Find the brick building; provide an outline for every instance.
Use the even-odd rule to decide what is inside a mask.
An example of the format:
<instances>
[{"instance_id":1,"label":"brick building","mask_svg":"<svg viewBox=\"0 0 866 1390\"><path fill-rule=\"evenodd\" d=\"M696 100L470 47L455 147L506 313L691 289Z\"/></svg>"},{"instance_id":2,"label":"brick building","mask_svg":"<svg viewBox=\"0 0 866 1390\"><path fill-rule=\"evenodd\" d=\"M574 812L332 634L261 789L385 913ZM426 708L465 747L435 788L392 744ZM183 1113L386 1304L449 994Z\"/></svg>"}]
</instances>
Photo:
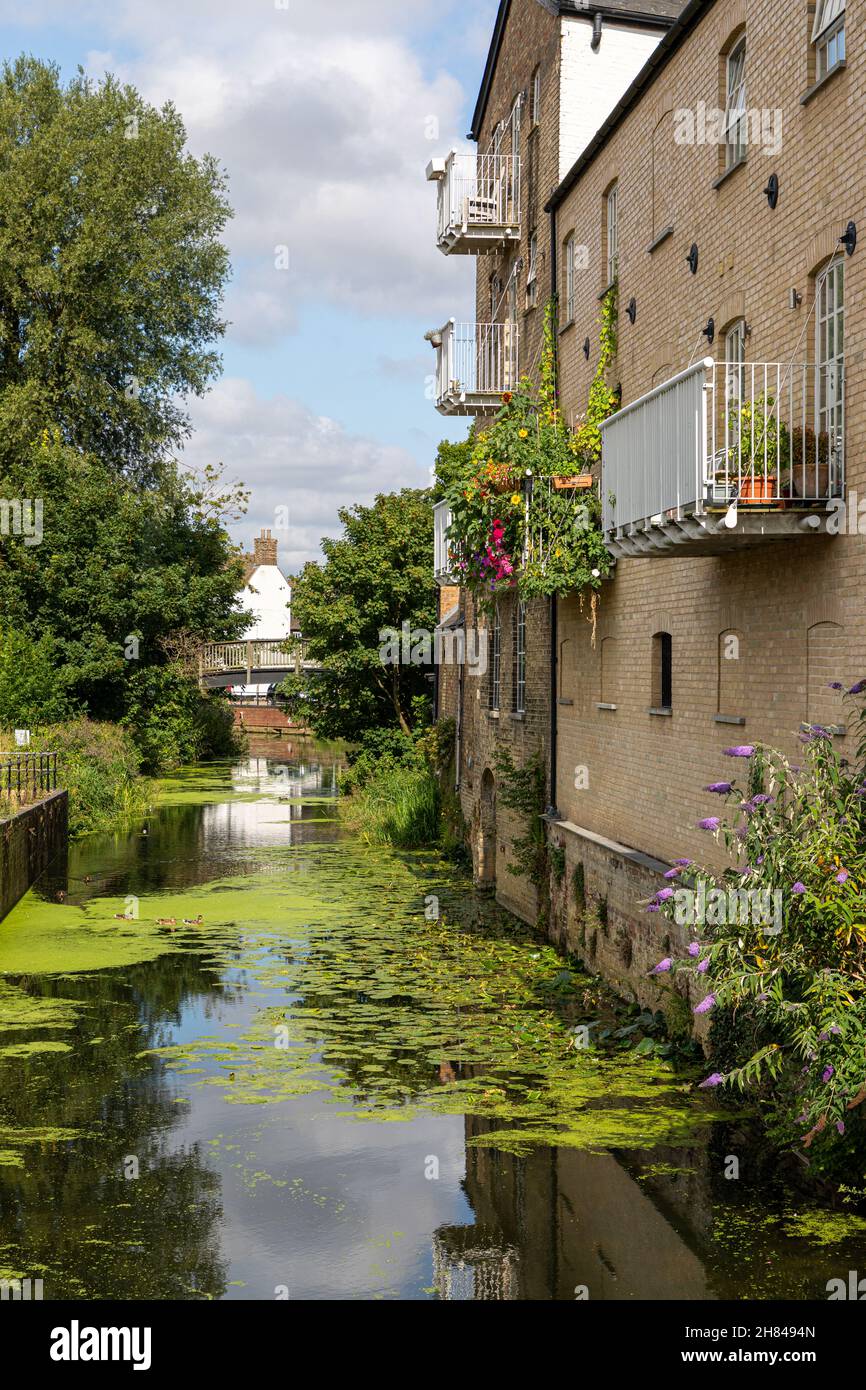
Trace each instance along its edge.
<instances>
[{"instance_id":1,"label":"brick building","mask_svg":"<svg viewBox=\"0 0 866 1390\"><path fill-rule=\"evenodd\" d=\"M527 687L538 691L537 727L555 733L549 838L565 851L566 871L554 893L553 929L622 988L653 1002L645 974L670 944L640 906L674 857L706 858L713 845L695 823L713 810L702 787L725 774L724 746L765 740L794 755L804 723L831 726L843 750L853 743L833 681L850 682L866 673L866 630L862 601L866 556L857 502L866 487L857 447L863 419L858 307L864 291L856 242L859 194L859 98L866 75L857 10L847 16L844 0L690 0L606 119L597 126L545 205L555 252L544 295L558 291L560 401L569 420L584 410L598 355L599 297L615 279L619 298L619 351L608 381L621 387L624 410L605 427L601 490L606 540L618 566L602 591L596 643L573 594L560 599L547 630L527 633ZM464 734L464 753L486 777L491 732L482 724L474 739ZM597 908L590 933L579 896ZM466 808L475 811L475 785L463 792Z\"/></svg>"}]
</instances>

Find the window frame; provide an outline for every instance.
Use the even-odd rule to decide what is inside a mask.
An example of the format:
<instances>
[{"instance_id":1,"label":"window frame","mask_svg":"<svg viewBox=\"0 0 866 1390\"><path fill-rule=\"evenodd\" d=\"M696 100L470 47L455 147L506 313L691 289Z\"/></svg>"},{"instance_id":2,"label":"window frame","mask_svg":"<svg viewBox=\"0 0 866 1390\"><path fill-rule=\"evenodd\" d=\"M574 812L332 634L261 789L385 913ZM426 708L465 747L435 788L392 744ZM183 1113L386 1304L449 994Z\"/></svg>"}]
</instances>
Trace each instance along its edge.
<instances>
[{"instance_id":1,"label":"window frame","mask_svg":"<svg viewBox=\"0 0 866 1390\"><path fill-rule=\"evenodd\" d=\"M566 288L565 302L566 308L566 324L574 323L576 302L576 270L575 259L576 233L572 231L566 239L565 248Z\"/></svg>"},{"instance_id":2,"label":"window frame","mask_svg":"<svg viewBox=\"0 0 866 1390\"><path fill-rule=\"evenodd\" d=\"M531 127L534 128L540 124L541 112L541 69L539 65L533 72L531 84Z\"/></svg>"},{"instance_id":3,"label":"window frame","mask_svg":"<svg viewBox=\"0 0 866 1390\"><path fill-rule=\"evenodd\" d=\"M664 630L653 634L653 651L652 688L651 695L653 711L670 714L673 710L673 649L672 635Z\"/></svg>"},{"instance_id":4,"label":"window frame","mask_svg":"<svg viewBox=\"0 0 866 1390\"><path fill-rule=\"evenodd\" d=\"M846 0L819 0L812 35L812 43L815 49L815 71L816 81L822 81L846 61Z\"/></svg>"},{"instance_id":5,"label":"window frame","mask_svg":"<svg viewBox=\"0 0 866 1390\"><path fill-rule=\"evenodd\" d=\"M726 385L726 399L730 399L731 393L729 384L732 373L727 369L733 366L737 366L739 375L738 388L740 404L745 398L746 334L746 318L740 318L733 322L726 331L723 338ZM732 343L736 345L737 355L732 357L731 350Z\"/></svg>"},{"instance_id":6,"label":"window frame","mask_svg":"<svg viewBox=\"0 0 866 1390\"><path fill-rule=\"evenodd\" d=\"M606 240L607 284L611 286L618 277L619 263L619 215L618 202L619 184L617 180L608 190L606 197Z\"/></svg>"},{"instance_id":7,"label":"window frame","mask_svg":"<svg viewBox=\"0 0 866 1390\"><path fill-rule=\"evenodd\" d=\"M845 321L846 317L845 280L846 259L843 255L833 257L819 274L816 281L815 346L815 432L818 437L824 432L837 435L837 446L830 450L838 477L830 476L827 484L833 496L833 484L840 482L844 469L845 437ZM832 303L828 302L828 287L832 287ZM841 276L841 295L837 288Z\"/></svg>"},{"instance_id":8,"label":"window frame","mask_svg":"<svg viewBox=\"0 0 866 1390\"><path fill-rule=\"evenodd\" d=\"M516 603L514 625L514 673L513 712L517 714L525 714L526 710L526 605L525 601L518 599Z\"/></svg>"},{"instance_id":9,"label":"window frame","mask_svg":"<svg viewBox=\"0 0 866 1390\"><path fill-rule=\"evenodd\" d=\"M491 713L499 713L501 709L501 620L498 604L490 623L490 677L488 695L488 708Z\"/></svg>"},{"instance_id":10,"label":"window frame","mask_svg":"<svg viewBox=\"0 0 866 1390\"><path fill-rule=\"evenodd\" d=\"M748 146L747 84L748 74L748 57L747 36L745 31L732 45L725 59L725 102L724 125L725 149L725 171L730 170L747 158ZM741 58L742 62L735 87L733 80L735 62Z\"/></svg>"},{"instance_id":11,"label":"window frame","mask_svg":"<svg viewBox=\"0 0 866 1390\"><path fill-rule=\"evenodd\" d=\"M527 274L526 291L527 307L535 307L537 303L538 291L538 264L539 260L538 247L538 234L537 229L530 234L528 248L529 265Z\"/></svg>"}]
</instances>

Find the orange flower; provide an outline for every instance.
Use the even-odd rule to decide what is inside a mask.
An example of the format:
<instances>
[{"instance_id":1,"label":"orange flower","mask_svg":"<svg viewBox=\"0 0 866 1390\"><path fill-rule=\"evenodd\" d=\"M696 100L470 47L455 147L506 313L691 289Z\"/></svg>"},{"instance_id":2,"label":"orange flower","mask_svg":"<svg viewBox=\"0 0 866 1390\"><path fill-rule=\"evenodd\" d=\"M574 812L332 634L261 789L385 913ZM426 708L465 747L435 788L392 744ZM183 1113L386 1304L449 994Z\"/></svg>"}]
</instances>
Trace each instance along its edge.
<instances>
[{"instance_id":1,"label":"orange flower","mask_svg":"<svg viewBox=\"0 0 866 1390\"><path fill-rule=\"evenodd\" d=\"M502 397L504 404L510 404L513 399L513 395L509 392L505 392Z\"/></svg>"}]
</instances>

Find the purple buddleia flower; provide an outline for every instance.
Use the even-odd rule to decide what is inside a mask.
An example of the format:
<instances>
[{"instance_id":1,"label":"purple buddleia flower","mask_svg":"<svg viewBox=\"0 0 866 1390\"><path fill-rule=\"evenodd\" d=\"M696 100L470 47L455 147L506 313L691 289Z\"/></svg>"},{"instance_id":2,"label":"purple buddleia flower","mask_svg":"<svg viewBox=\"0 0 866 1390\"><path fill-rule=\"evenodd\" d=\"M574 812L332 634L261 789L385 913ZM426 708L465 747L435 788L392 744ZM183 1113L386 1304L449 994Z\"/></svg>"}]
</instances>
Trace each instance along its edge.
<instances>
[{"instance_id":1,"label":"purple buddleia flower","mask_svg":"<svg viewBox=\"0 0 866 1390\"><path fill-rule=\"evenodd\" d=\"M847 693L850 695L858 695L866 691L866 680L860 680L851 687Z\"/></svg>"},{"instance_id":2,"label":"purple buddleia flower","mask_svg":"<svg viewBox=\"0 0 866 1390\"><path fill-rule=\"evenodd\" d=\"M717 1073L713 1073L700 1084L699 1088L703 1089L708 1088L714 1088L724 1083L725 1077L721 1074Z\"/></svg>"},{"instance_id":3,"label":"purple buddleia flower","mask_svg":"<svg viewBox=\"0 0 866 1390\"><path fill-rule=\"evenodd\" d=\"M656 975L670 972L672 968L672 961L670 958L666 958L659 963L652 971L651 974Z\"/></svg>"},{"instance_id":4,"label":"purple buddleia flower","mask_svg":"<svg viewBox=\"0 0 866 1390\"><path fill-rule=\"evenodd\" d=\"M695 1014L702 1015L711 1011L715 1006L717 1002L715 994L708 994L693 1011Z\"/></svg>"},{"instance_id":5,"label":"purple buddleia flower","mask_svg":"<svg viewBox=\"0 0 866 1390\"><path fill-rule=\"evenodd\" d=\"M835 1073L835 1070L832 1065L828 1065L825 1069L822 1076L822 1080L824 1084L829 1083Z\"/></svg>"},{"instance_id":6,"label":"purple buddleia flower","mask_svg":"<svg viewBox=\"0 0 866 1390\"><path fill-rule=\"evenodd\" d=\"M747 745L743 745L733 747L723 750L724 756L740 758L753 758L755 751L755 747Z\"/></svg>"},{"instance_id":7,"label":"purple buddleia flower","mask_svg":"<svg viewBox=\"0 0 866 1390\"><path fill-rule=\"evenodd\" d=\"M773 804L774 798L768 794L760 793L752 798L752 805L755 807L766 805Z\"/></svg>"},{"instance_id":8,"label":"purple buddleia flower","mask_svg":"<svg viewBox=\"0 0 866 1390\"><path fill-rule=\"evenodd\" d=\"M674 889L667 887L660 890L656 895L656 902L663 903L670 900L674 895Z\"/></svg>"},{"instance_id":9,"label":"purple buddleia flower","mask_svg":"<svg viewBox=\"0 0 866 1390\"><path fill-rule=\"evenodd\" d=\"M698 822L698 828L709 831L715 832L720 828L721 822L718 817L709 817Z\"/></svg>"},{"instance_id":10,"label":"purple buddleia flower","mask_svg":"<svg viewBox=\"0 0 866 1390\"><path fill-rule=\"evenodd\" d=\"M839 873L835 876L835 880L838 884L842 885L846 883L850 876L848 871L842 868Z\"/></svg>"},{"instance_id":11,"label":"purple buddleia flower","mask_svg":"<svg viewBox=\"0 0 866 1390\"><path fill-rule=\"evenodd\" d=\"M839 1134L842 1137L845 1133L845 1123L841 1120L837 1120L836 1127Z\"/></svg>"},{"instance_id":12,"label":"purple buddleia flower","mask_svg":"<svg viewBox=\"0 0 866 1390\"><path fill-rule=\"evenodd\" d=\"M705 974L709 970L710 961L708 957L707 959L702 960L697 967L697 973Z\"/></svg>"},{"instance_id":13,"label":"purple buddleia flower","mask_svg":"<svg viewBox=\"0 0 866 1390\"><path fill-rule=\"evenodd\" d=\"M829 1030L830 1034L836 1036L840 1035L842 1030L839 1026L834 1023Z\"/></svg>"},{"instance_id":14,"label":"purple buddleia flower","mask_svg":"<svg viewBox=\"0 0 866 1390\"><path fill-rule=\"evenodd\" d=\"M680 869L675 867L665 873L664 878L669 881L674 880L679 878L681 873Z\"/></svg>"},{"instance_id":15,"label":"purple buddleia flower","mask_svg":"<svg viewBox=\"0 0 866 1390\"><path fill-rule=\"evenodd\" d=\"M695 958L700 954L701 948L700 943L696 942L692 942L688 948L690 957Z\"/></svg>"},{"instance_id":16,"label":"purple buddleia flower","mask_svg":"<svg viewBox=\"0 0 866 1390\"><path fill-rule=\"evenodd\" d=\"M647 913L656 913L660 912L660 906L656 903L650 903L645 909Z\"/></svg>"},{"instance_id":17,"label":"purple buddleia flower","mask_svg":"<svg viewBox=\"0 0 866 1390\"><path fill-rule=\"evenodd\" d=\"M720 795L727 795L732 791L733 787L731 783L727 782L716 782L707 786L704 791Z\"/></svg>"},{"instance_id":18,"label":"purple buddleia flower","mask_svg":"<svg viewBox=\"0 0 866 1390\"><path fill-rule=\"evenodd\" d=\"M801 881L797 881L793 886L791 890L792 895L797 896L804 895L807 891L806 886Z\"/></svg>"},{"instance_id":19,"label":"purple buddleia flower","mask_svg":"<svg viewBox=\"0 0 866 1390\"><path fill-rule=\"evenodd\" d=\"M828 688L832 690L841 691L845 688L841 682L836 681L829 683Z\"/></svg>"},{"instance_id":20,"label":"purple buddleia flower","mask_svg":"<svg viewBox=\"0 0 866 1390\"><path fill-rule=\"evenodd\" d=\"M693 862L689 859L679 859L675 861L675 866L681 868L690 867Z\"/></svg>"},{"instance_id":21,"label":"purple buddleia flower","mask_svg":"<svg viewBox=\"0 0 866 1390\"><path fill-rule=\"evenodd\" d=\"M768 993L762 993L757 996L757 1002L761 1002L763 1003L768 1001L769 997Z\"/></svg>"}]
</instances>

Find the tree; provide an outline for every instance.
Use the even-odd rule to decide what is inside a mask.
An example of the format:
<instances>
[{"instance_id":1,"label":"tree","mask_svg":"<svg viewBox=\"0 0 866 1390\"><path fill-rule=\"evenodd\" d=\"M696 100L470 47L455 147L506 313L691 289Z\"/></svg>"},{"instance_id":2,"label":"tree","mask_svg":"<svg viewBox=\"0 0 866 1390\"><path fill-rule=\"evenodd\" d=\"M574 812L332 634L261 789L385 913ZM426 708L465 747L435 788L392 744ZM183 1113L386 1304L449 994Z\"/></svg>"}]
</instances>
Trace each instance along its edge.
<instances>
[{"instance_id":1,"label":"tree","mask_svg":"<svg viewBox=\"0 0 866 1390\"><path fill-rule=\"evenodd\" d=\"M199 640L230 640L242 632L246 619L236 606L243 573L224 528L192 483L174 468L162 467L159 485L144 489L96 459L79 453L47 430L22 460L0 472L0 496L41 500L41 543L28 545L26 536L5 536L0 547L0 608L4 629L51 643L52 660L43 659L38 669L51 686L40 695L47 708L58 693L97 719L123 719L130 700L129 680L139 671L175 663L189 633ZM29 692L27 708L33 708L33 691Z\"/></svg>"},{"instance_id":2,"label":"tree","mask_svg":"<svg viewBox=\"0 0 866 1390\"><path fill-rule=\"evenodd\" d=\"M433 578L433 524L430 492L406 489L398 493L377 496L373 505L340 509L343 536L322 541L325 564L307 563L293 590L293 612L308 643L308 656L322 667L320 676L288 678L283 687L297 709L321 737L356 739L372 727L398 727L408 734L413 724L413 700L430 693L424 666L401 660L393 665L383 664L381 653L386 632L401 632L407 623L410 633L423 632L431 638L436 621L436 590Z\"/></svg>"},{"instance_id":3,"label":"tree","mask_svg":"<svg viewBox=\"0 0 866 1390\"><path fill-rule=\"evenodd\" d=\"M0 471L47 428L58 426L63 442L97 457L128 477L152 478L160 460L190 432L181 398L203 392L220 368L214 342L225 332L219 309L229 269L228 254L219 238L230 215L224 175L210 155L197 160L185 151L185 129L171 104L158 111L110 76L97 84L80 73L64 88L57 66L21 56L0 74Z\"/></svg>"}]
</instances>

